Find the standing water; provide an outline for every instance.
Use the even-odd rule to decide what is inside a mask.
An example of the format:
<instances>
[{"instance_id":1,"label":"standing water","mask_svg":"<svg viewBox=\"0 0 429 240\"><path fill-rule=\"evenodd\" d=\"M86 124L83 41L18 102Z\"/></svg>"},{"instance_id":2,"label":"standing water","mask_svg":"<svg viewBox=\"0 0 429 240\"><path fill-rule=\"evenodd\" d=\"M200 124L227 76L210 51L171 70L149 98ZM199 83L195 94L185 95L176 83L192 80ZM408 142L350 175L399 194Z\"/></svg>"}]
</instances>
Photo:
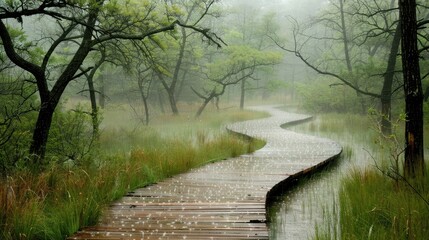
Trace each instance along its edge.
<instances>
[{"instance_id":1,"label":"standing water","mask_svg":"<svg viewBox=\"0 0 429 240\"><path fill-rule=\"evenodd\" d=\"M313 239L318 231L328 231L332 234L332 239L336 239L339 235L337 215L338 211L338 192L341 187L341 179L347 175L353 168L367 166L372 163L370 152L370 144L372 137L367 134L372 131L362 132L357 129L351 129L344 125L351 122L345 119L335 117L327 122L317 119L308 123L289 128L287 129L299 132L303 132L307 134L326 137L336 141L343 146L343 152L340 158L325 169L309 178L302 180L295 186L283 195L270 209L271 220L270 227L270 239ZM357 124L365 124L360 121L355 119L348 119Z\"/></svg>"}]
</instances>

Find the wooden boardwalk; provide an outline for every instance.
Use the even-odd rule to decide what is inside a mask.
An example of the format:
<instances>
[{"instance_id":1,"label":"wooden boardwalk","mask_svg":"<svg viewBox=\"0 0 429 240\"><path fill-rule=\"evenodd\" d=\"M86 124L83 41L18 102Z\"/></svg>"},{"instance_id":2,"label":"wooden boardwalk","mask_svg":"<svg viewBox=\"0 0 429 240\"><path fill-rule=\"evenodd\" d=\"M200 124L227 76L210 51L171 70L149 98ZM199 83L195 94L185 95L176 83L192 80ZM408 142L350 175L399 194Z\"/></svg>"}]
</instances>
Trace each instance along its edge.
<instances>
[{"instance_id":1,"label":"wooden boardwalk","mask_svg":"<svg viewBox=\"0 0 429 240\"><path fill-rule=\"evenodd\" d=\"M263 139L267 141L266 146L253 154L211 164L205 166L177 176L148 187L136 190L130 193L111 205L97 226L85 228L68 239L269 239L266 221L266 201L282 187L280 183L286 183L290 179L307 172L324 163L341 152L341 146L329 140L296 133L282 129L279 125L303 120L308 118L308 116L283 112L272 107L254 108L269 112L273 117L260 120L255 120L238 123L228 126L229 130L246 135Z\"/></svg>"}]
</instances>

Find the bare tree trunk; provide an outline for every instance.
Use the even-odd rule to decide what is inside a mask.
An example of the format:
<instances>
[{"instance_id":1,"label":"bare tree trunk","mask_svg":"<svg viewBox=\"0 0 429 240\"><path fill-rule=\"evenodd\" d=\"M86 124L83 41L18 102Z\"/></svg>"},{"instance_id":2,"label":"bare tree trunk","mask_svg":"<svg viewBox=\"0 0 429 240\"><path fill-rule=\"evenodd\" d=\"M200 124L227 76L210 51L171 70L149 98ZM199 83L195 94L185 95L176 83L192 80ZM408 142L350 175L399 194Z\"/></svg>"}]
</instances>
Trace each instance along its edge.
<instances>
[{"instance_id":1,"label":"bare tree trunk","mask_svg":"<svg viewBox=\"0 0 429 240\"><path fill-rule=\"evenodd\" d=\"M35 128L33 132L33 137L30 148L30 152L33 156L33 163L37 163L42 164L45 157L46 149L49 133L53 118L54 110L55 112L55 107L48 102L43 102L40 110L38 116Z\"/></svg>"},{"instance_id":2,"label":"bare tree trunk","mask_svg":"<svg viewBox=\"0 0 429 240\"><path fill-rule=\"evenodd\" d=\"M342 31L342 36L343 40L345 57L347 68L350 74L353 70L350 57L349 48L348 38L346 25L345 20L344 7L343 0L339 0L340 4L341 25Z\"/></svg>"},{"instance_id":3,"label":"bare tree trunk","mask_svg":"<svg viewBox=\"0 0 429 240\"><path fill-rule=\"evenodd\" d=\"M185 50L186 48L187 38L186 31L183 27L181 30L182 32L182 40L180 46L179 54L174 71L171 84L168 86L164 85L168 94L169 101L172 112L175 115L179 115L179 111L177 107L177 103L175 91L176 91L176 87L179 80L179 73L183 62Z\"/></svg>"},{"instance_id":4,"label":"bare tree trunk","mask_svg":"<svg viewBox=\"0 0 429 240\"><path fill-rule=\"evenodd\" d=\"M174 94L175 96L174 92L169 89L167 89L167 92L169 100L170 105L173 115L179 115L179 111L177 107L177 103Z\"/></svg>"},{"instance_id":5,"label":"bare tree trunk","mask_svg":"<svg viewBox=\"0 0 429 240\"><path fill-rule=\"evenodd\" d=\"M353 69L350 56L350 50L346 24L345 19L344 3L342 2L345 0L339 0L340 4L341 25L341 29L344 47L344 51L347 68L349 73L351 74L353 73ZM356 94L360 102L361 106L361 112L363 115L366 111L366 108L364 100L361 93L357 91L356 90ZM355 82L355 85L358 86L357 82Z\"/></svg>"},{"instance_id":6,"label":"bare tree trunk","mask_svg":"<svg viewBox=\"0 0 429 240\"><path fill-rule=\"evenodd\" d=\"M88 86L90 95L91 109L91 114L93 130L93 136L96 138L98 138L99 129L98 110L96 99L95 89L93 81L93 74L90 74L87 78Z\"/></svg>"},{"instance_id":7,"label":"bare tree trunk","mask_svg":"<svg viewBox=\"0 0 429 240\"><path fill-rule=\"evenodd\" d=\"M213 98L206 98L203 102L201 106L199 108L195 116L195 118L196 118L200 117L202 113L207 105L211 100Z\"/></svg>"},{"instance_id":8,"label":"bare tree trunk","mask_svg":"<svg viewBox=\"0 0 429 240\"><path fill-rule=\"evenodd\" d=\"M245 89L246 81L244 78L241 82L241 89L240 104L240 109L242 110L244 109L245 93Z\"/></svg>"},{"instance_id":9,"label":"bare tree trunk","mask_svg":"<svg viewBox=\"0 0 429 240\"><path fill-rule=\"evenodd\" d=\"M145 125L148 125L149 123L149 113L148 104L148 100L144 93L142 89L140 89L141 97L143 102L145 114Z\"/></svg>"},{"instance_id":10,"label":"bare tree trunk","mask_svg":"<svg viewBox=\"0 0 429 240\"><path fill-rule=\"evenodd\" d=\"M162 95L162 91L161 87L158 87L158 92L157 97L158 95L158 101L160 109L162 113L165 113L164 102L163 96Z\"/></svg>"},{"instance_id":11,"label":"bare tree trunk","mask_svg":"<svg viewBox=\"0 0 429 240\"><path fill-rule=\"evenodd\" d=\"M188 72L188 68L184 70L183 74L179 83L179 87L177 91L176 90L175 98L176 96L176 101L179 101L182 95L183 90L185 86L185 82L186 82L185 80L187 76Z\"/></svg>"},{"instance_id":12,"label":"bare tree trunk","mask_svg":"<svg viewBox=\"0 0 429 240\"><path fill-rule=\"evenodd\" d=\"M144 107L145 113L145 125L149 125L149 119L150 119L149 115L149 111L147 98L143 98Z\"/></svg>"},{"instance_id":13,"label":"bare tree trunk","mask_svg":"<svg viewBox=\"0 0 429 240\"><path fill-rule=\"evenodd\" d=\"M397 55L399 51L400 42L401 38L401 28L400 23L398 23L394 36L389 56L388 63L385 75L384 74L384 79L382 91L380 96L381 104L381 122L382 132L386 135L390 135L392 131L391 116L391 110L392 86L395 72Z\"/></svg>"},{"instance_id":14,"label":"bare tree trunk","mask_svg":"<svg viewBox=\"0 0 429 240\"><path fill-rule=\"evenodd\" d=\"M105 107L105 84L103 76L102 75L99 79L99 90L100 88L99 97L99 105L101 109L104 109Z\"/></svg>"},{"instance_id":15,"label":"bare tree trunk","mask_svg":"<svg viewBox=\"0 0 429 240\"><path fill-rule=\"evenodd\" d=\"M93 129L93 137L98 140L99 134L99 125L98 110L96 98L96 92L93 81L95 74L102 65L106 60L106 53L104 48L100 48L100 52L101 56L99 60L94 66L91 70L89 74L85 74L87 79L90 96L91 108L92 109L91 114ZM81 70L84 71L84 69Z\"/></svg>"},{"instance_id":16,"label":"bare tree trunk","mask_svg":"<svg viewBox=\"0 0 429 240\"><path fill-rule=\"evenodd\" d=\"M419 62L419 52L417 44L417 30L416 7L416 0L399 0L399 8L402 33L402 58L404 81L404 89L406 104L406 120L405 133L406 145L405 152L404 175L409 178L412 178L420 175L424 175L425 170L424 157L423 132L423 98Z\"/></svg>"}]
</instances>

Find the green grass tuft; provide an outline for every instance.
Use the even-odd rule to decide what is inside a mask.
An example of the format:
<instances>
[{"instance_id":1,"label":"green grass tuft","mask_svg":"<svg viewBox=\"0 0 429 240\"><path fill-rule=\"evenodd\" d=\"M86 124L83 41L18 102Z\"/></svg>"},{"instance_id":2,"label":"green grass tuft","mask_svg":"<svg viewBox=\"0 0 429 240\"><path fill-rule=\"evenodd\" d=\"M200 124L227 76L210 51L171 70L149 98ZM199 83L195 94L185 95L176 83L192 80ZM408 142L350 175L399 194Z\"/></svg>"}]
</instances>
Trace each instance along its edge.
<instances>
[{"instance_id":1,"label":"green grass tuft","mask_svg":"<svg viewBox=\"0 0 429 240\"><path fill-rule=\"evenodd\" d=\"M363 170L356 170L347 178L343 182L343 186L340 193L340 202L341 210L340 214L341 224L341 235L345 239L425 239L429 234L429 222L426 220L429 215L429 207L407 184L403 183L397 184L375 169L367 169ZM429 193L427 186L421 185L417 190L427 199L429 199ZM426 178L422 181L427 184L429 181L429 171L427 171ZM416 182L412 184L418 186Z\"/></svg>"}]
</instances>

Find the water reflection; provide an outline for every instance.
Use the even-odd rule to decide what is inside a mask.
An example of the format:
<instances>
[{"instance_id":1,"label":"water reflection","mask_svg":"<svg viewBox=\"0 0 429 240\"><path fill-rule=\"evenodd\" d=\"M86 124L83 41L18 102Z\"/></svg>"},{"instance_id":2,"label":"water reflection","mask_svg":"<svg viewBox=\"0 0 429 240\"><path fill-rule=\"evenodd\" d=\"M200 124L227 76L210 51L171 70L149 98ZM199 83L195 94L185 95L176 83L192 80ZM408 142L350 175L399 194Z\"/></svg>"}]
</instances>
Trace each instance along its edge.
<instances>
[{"instance_id":1,"label":"water reflection","mask_svg":"<svg viewBox=\"0 0 429 240\"><path fill-rule=\"evenodd\" d=\"M313 239L315 235L316 229L322 229L326 228L325 222L338 222L335 220L326 221L328 217L331 218L332 214L326 214L329 212L337 212L338 194L340 187L340 181L352 168L368 166L372 164L372 159L368 152L370 148L368 141L372 137L365 134L349 134L345 133L340 135L323 133L320 129L322 125L320 119L315 121L291 128L292 130L318 136L328 137L340 143L344 148L343 152L340 158L325 169L322 173L318 173L309 178L304 179L288 192L283 195L276 204L274 204L270 210L271 215L270 234L270 239ZM338 234L338 225L328 227L333 235L332 239L339 239L334 234Z\"/></svg>"}]
</instances>

